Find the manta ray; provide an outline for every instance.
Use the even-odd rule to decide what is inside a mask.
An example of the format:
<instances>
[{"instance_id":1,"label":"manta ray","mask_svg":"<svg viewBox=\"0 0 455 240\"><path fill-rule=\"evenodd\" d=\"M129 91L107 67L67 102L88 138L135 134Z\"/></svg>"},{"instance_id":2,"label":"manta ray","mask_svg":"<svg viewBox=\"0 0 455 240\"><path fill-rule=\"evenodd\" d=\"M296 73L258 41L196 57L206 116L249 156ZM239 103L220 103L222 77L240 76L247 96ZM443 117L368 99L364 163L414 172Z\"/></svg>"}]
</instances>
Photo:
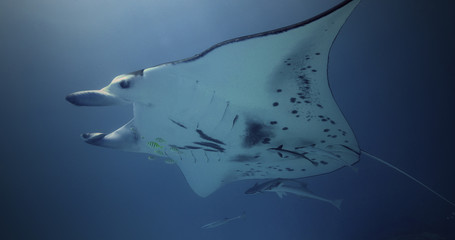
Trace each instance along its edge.
<instances>
[{"instance_id":1,"label":"manta ray","mask_svg":"<svg viewBox=\"0 0 455 240\"><path fill-rule=\"evenodd\" d=\"M219 43L192 57L162 64L115 77L109 85L99 90L79 91L65 97L70 103L80 106L99 106L133 104L134 118L113 133L86 133L81 136L89 144L127 151L146 153L152 158L174 163L178 166L194 192L202 197L206 197L225 184L243 179L291 179L307 177L329 173L346 166L351 166L358 161L361 151L353 132L333 98L327 76L327 68L330 49L341 28L360 0L346 0L330 9L302 22L269 31L236 38Z\"/></svg>"}]
</instances>

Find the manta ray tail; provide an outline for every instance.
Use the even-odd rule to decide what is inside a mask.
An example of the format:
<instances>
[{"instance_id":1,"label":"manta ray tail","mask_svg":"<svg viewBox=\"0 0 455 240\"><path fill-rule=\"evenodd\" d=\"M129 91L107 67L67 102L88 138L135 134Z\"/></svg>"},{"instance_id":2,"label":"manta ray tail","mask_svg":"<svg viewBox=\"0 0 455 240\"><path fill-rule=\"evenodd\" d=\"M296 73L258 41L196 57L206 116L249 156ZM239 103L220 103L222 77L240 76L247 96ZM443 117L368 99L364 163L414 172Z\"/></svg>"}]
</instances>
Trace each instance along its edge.
<instances>
[{"instance_id":1,"label":"manta ray tail","mask_svg":"<svg viewBox=\"0 0 455 240\"><path fill-rule=\"evenodd\" d=\"M361 153L364 154L369 157L380 162L385 165L397 171L411 179L419 184L428 190L436 195L440 198L448 203L453 206L455 206L455 203L454 203L443 196L420 181L415 178L397 167L369 153L363 150L361 150Z\"/></svg>"}]
</instances>

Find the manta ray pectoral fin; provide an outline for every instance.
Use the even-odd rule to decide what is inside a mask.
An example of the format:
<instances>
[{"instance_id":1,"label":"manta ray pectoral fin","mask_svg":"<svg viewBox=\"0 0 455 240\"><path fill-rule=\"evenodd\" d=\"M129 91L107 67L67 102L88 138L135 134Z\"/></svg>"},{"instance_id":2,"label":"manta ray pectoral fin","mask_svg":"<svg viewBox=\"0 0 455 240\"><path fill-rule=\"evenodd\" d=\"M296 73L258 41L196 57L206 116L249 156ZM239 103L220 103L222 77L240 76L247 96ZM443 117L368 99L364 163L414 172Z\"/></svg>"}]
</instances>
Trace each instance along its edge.
<instances>
[{"instance_id":1,"label":"manta ray pectoral fin","mask_svg":"<svg viewBox=\"0 0 455 240\"><path fill-rule=\"evenodd\" d=\"M113 132L108 134L104 133L87 133L81 134L81 136L85 142L94 145L104 147L136 152L140 151L138 143L139 139L139 135L134 126L132 120L130 122Z\"/></svg>"},{"instance_id":2,"label":"manta ray pectoral fin","mask_svg":"<svg viewBox=\"0 0 455 240\"><path fill-rule=\"evenodd\" d=\"M66 100L75 105L80 106L99 106L122 105L129 103L105 91L101 90L88 90L86 91L81 91L70 94L66 96Z\"/></svg>"},{"instance_id":3,"label":"manta ray pectoral fin","mask_svg":"<svg viewBox=\"0 0 455 240\"><path fill-rule=\"evenodd\" d=\"M198 160L196 161L178 161L176 162L186 179L189 185L197 195L205 198L222 186L227 183L237 180L236 176L231 175L230 168L232 167L229 162L205 161L202 151L193 151L192 155Z\"/></svg>"},{"instance_id":4,"label":"manta ray pectoral fin","mask_svg":"<svg viewBox=\"0 0 455 240\"><path fill-rule=\"evenodd\" d=\"M285 27L261 33L245 36L222 42L193 57L164 64L116 77L108 86L100 90L76 92L66 97L70 103L81 106L100 106L133 103L134 120L111 134L95 133L82 134L86 142L95 145L150 154L151 148L161 148L152 151L173 159L184 175L190 187L201 197L206 197L226 183L244 179L307 177L327 173L343 166L333 161L328 162L330 158L317 152L310 157L308 152L295 149L303 142L321 142L323 146L344 143L353 150L358 148L354 135L332 96L327 79L327 60L332 43L344 22L360 0L346 0L338 5L310 19ZM347 162L358 162L358 154L350 153ZM278 187L266 191L279 191L278 195L285 194ZM166 138L166 145L156 140ZM268 151L275 151L270 159ZM332 131L328 136L324 129Z\"/></svg>"}]
</instances>

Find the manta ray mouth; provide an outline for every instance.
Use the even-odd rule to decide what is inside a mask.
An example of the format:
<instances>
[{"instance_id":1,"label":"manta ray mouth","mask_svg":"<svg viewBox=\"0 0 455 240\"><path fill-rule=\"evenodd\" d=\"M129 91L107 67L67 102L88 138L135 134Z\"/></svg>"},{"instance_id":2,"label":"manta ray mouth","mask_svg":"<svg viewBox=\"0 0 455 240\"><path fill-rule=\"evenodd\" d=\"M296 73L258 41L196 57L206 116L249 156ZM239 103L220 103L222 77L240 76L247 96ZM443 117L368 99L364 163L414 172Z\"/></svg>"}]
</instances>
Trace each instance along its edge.
<instances>
[{"instance_id":1,"label":"manta ray mouth","mask_svg":"<svg viewBox=\"0 0 455 240\"><path fill-rule=\"evenodd\" d=\"M120 105L124 105L129 103L113 95L102 90L88 90L86 91L81 91L70 94L66 96L66 100L74 105L79 106L103 106Z\"/></svg>"}]
</instances>

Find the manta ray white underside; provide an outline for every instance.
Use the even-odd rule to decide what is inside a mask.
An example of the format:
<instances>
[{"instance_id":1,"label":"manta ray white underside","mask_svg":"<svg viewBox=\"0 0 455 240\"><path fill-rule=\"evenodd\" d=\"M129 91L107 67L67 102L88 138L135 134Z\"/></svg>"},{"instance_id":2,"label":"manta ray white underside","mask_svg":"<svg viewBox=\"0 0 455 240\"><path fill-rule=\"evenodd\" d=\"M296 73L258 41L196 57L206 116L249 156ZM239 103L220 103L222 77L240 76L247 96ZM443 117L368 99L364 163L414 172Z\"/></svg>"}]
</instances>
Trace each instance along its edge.
<instances>
[{"instance_id":1,"label":"manta ray white underside","mask_svg":"<svg viewBox=\"0 0 455 240\"><path fill-rule=\"evenodd\" d=\"M153 158L174 162L179 166L193 190L202 197L207 196L226 183L244 179L299 178L329 173L344 166L350 166L359 160L360 150L353 133L334 100L327 79L327 65L330 48L340 29L360 0L346 1L323 13L310 19L287 27L222 42L193 57L118 76L107 86L99 90L77 92L67 96L67 100L76 105L97 106L133 103L134 109L134 118L121 128L109 134L99 133L82 134L85 141L95 145L148 154Z\"/></svg>"}]
</instances>

